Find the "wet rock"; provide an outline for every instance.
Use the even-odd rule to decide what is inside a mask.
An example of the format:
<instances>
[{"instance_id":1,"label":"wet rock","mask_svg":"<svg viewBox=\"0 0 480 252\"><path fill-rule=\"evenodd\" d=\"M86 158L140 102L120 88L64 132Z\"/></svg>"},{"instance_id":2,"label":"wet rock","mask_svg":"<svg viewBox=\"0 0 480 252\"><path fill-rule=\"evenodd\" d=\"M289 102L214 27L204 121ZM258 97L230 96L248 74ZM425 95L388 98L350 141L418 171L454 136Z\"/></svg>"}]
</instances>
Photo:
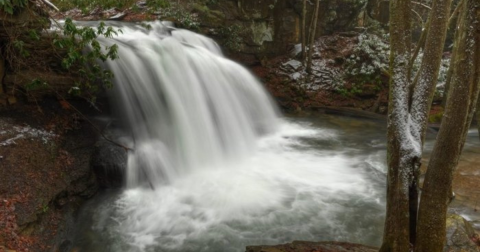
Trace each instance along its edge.
<instances>
[{"instance_id":1,"label":"wet rock","mask_svg":"<svg viewBox=\"0 0 480 252\"><path fill-rule=\"evenodd\" d=\"M247 246L246 252L309 252L313 251L330 252L374 252L378 251L378 248L362 245L349 243L339 242L316 242L298 241L294 241L294 242L286 244L270 246Z\"/></svg>"},{"instance_id":2,"label":"wet rock","mask_svg":"<svg viewBox=\"0 0 480 252\"><path fill-rule=\"evenodd\" d=\"M475 231L470 223L461 216L456 214L452 214L447 217L447 230L446 245L444 251L453 252L476 252L480 251L479 243L479 235Z\"/></svg>"},{"instance_id":3,"label":"wet rock","mask_svg":"<svg viewBox=\"0 0 480 252\"><path fill-rule=\"evenodd\" d=\"M58 249L58 252L68 252L72 251L73 245L71 241L69 240L64 240L60 245Z\"/></svg>"},{"instance_id":4,"label":"wet rock","mask_svg":"<svg viewBox=\"0 0 480 252\"><path fill-rule=\"evenodd\" d=\"M123 148L113 143L103 139L96 143L94 153L92 157L91 166L97 177L100 186L106 188L117 188L122 186L124 181L125 171L126 166L127 162L127 151Z\"/></svg>"}]
</instances>

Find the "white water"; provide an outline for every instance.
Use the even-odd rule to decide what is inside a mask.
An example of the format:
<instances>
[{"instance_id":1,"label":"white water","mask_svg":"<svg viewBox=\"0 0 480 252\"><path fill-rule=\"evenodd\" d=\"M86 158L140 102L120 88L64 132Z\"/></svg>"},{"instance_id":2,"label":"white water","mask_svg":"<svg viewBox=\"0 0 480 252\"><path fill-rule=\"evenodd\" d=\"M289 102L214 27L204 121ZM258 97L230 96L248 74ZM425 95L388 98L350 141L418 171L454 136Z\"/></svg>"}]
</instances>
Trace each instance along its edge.
<instances>
[{"instance_id":1,"label":"white water","mask_svg":"<svg viewBox=\"0 0 480 252\"><path fill-rule=\"evenodd\" d=\"M163 185L165 181L172 181L196 170L200 170L210 166L223 166L226 161L243 158L250 153L260 135L275 131L278 122L275 109L269 97L260 84L249 72L239 65L223 57L219 48L213 40L185 30L170 30L161 23L157 22L152 24L152 30L124 27L123 32L115 41L119 46L120 59L107 63L115 76L115 84L116 102L133 135L135 151L130 154L128 168L128 187L138 186L147 177L153 187Z\"/></svg>"},{"instance_id":2,"label":"white water","mask_svg":"<svg viewBox=\"0 0 480 252\"><path fill-rule=\"evenodd\" d=\"M239 65L222 57L218 47L210 40L187 31L175 30L170 38L167 28L156 22L150 32L142 28L121 27L124 32L118 40L120 59L108 64L116 76L115 87L116 105L131 132L130 145L136 150L129 155L127 190L110 196L92 209L88 230L97 236L77 243L85 251L243 251L246 245L275 244L297 240L339 240L377 245L380 241L383 216L384 151L376 149L377 137L371 141L345 139L343 129L323 129L310 123L297 123L279 119L269 97L252 75ZM373 154L362 152L367 148L374 148Z\"/></svg>"}]
</instances>

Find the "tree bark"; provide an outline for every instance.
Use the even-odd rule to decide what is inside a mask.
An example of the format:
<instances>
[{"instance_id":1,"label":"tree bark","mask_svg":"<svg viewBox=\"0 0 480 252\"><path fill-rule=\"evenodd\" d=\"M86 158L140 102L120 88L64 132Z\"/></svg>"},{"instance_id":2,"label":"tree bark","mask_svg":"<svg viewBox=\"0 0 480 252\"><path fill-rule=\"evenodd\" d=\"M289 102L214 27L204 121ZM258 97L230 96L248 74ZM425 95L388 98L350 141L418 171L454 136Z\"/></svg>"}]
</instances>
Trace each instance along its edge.
<instances>
[{"instance_id":1,"label":"tree bark","mask_svg":"<svg viewBox=\"0 0 480 252\"><path fill-rule=\"evenodd\" d=\"M450 194L454 170L457 164L464 145L466 135L477 104L480 79L480 23L480 3L476 0L467 0L463 12L465 16L460 27L459 41L456 60L454 64L451 89L447 101L447 106L442 121L442 125L438 134L436 143L433 150L425 178L419 210L416 252L442 252L445 243L447 204Z\"/></svg>"},{"instance_id":2,"label":"tree bark","mask_svg":"<svg viewBox=\"0 0 480 252\"><path fill-rule=\"evenodd\" d=\"M443 97L442 100L442 107L445 108L450 87L451 79L453 72L454 66L455 65L451 63L456 61L456 51L458 50L459 36L459 31L457 28L454 35L452 53L450 59L450 63L449 68L447 72L445 84ZM456 23L455 27L463 22L462 18L463 19L465 15L461 14L460 13L460 12L464 10L461 8L464 3L464 0L461 0L458 4L451 17L450 17L448 26L450 27L452 20L454 20L453 16L454 16L456 12L458 16L458 18L456 18Z\"/></svg>"},{"instance_id":3,"label":"tree bark","mask_svg":"<svg viewBox=\"0 0 480 252\"><path fill-rule=\"evenodd\" d=\"M306 35L306 12L307 14L306 10L307 0L303 0L302 20L302 25L301 29L302 35L302 51L301 56L302 62L305 62L306 54L306 42L307 44Z\"/></svg>"},{"instance_id":4,"label":"tree bark","mask_svg":"<svg viewBox=\"0 0 480 252\"><path fill-rule=\"evenodd\" d=\"M476 111L476 115L477 127L479 136L480 138L480 100L477 101Z\"/></svg>"},{"instance_id":5,"label":"tree bark","mask_svg":"<svg viewBox=\"0 0 480 252\"><path fill-rule=\"evenodd\" d=\"M413 86L413 93L410 113L412 117L412 125L416 126L420 126L421 129L418 135L414 133L415 141L423 142L427 126L429 114L438 78L438 74L442 58L447 30L447 26L450 12L451 0L436 0L433 4L429 19L430 19L424 50L424 54L419 72L414 81ZM412 132L417 132L418 130L412 129Z\"/></svg>"},{"instance_id":6,"label":"tree bark","mask_svg":"<svg viewBox=\"0 0 480 252\"><path fill-rule=\"evenodd\" d=\"M312 24L310 28L310 33L309 37L310 39L309 43L309 47L307 59L307 64L306 69L307 73L311 73L312 71L312 60L314 49L314 44L317 26L318 20L319 8L320 4L320 0L317 0L315 4L315 10L314 15L312 20Z\"/></svg>"},{"instance_id":7,"label":"tree bark","mask_svg":"<svg viewBox=\"0 0 480 252\"><path fill-rule=\"evenodd\" d=\"M411 35L410 18L410 0L394 0L390 2L390 44L391 48L390 63L391 78L390 82L389 107L389 112L387 132L388 143L387 150L388 173L387 180L387 209L383 241L380 252L402 252L409 251L410 247L409 236L409 201L408 190L410 169L408 164L408 160L401 155L408 152L404 131L408 117L408 111L409 83L407 66L410 58Z\"/></svg>"},{"instance_id":8,"label":"tree bark","mask_svg":"<svg viewBox=\"0 0 480 252\"><path fill-rule=\"evenodd\" d=\"M4 88L4 84L3 82L6 71L5 66L5 61L3 57L1 50L0 52L0 95L4 93L5 92Z\"/></svg>"}]
</instances>

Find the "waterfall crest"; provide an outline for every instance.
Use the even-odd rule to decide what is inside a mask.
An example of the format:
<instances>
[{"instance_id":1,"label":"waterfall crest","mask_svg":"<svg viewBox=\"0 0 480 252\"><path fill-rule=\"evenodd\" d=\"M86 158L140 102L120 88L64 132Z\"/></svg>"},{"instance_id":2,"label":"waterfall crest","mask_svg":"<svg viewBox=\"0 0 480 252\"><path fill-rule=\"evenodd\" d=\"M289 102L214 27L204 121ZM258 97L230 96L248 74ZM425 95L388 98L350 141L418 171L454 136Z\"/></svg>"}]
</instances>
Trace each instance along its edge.
<instances>
[{"instance_id":1,"label":"waterfall crest","mask_svg":"<svg viewBox=\"0 0 480 252\"><path fill-rule=\"evenodd\" d=\"M134 151L129 154L127 177L127 187L134 187L147 182L154 187L197 169L214 166L218 166L246 155L254 148L256 139L261 135L274 131L277 124L277 114L275 106L262 86L251 73L238 64L223 57L218 45L211 39L189 31L171 28L160 22L150 23L151 29L139 27L122 27L123 33L114 39L102 40L105 45L117 44L120 58L106 63L114 74L114 108L119 110L122 119L132 134Z\"/></svg>"}]
</instances>

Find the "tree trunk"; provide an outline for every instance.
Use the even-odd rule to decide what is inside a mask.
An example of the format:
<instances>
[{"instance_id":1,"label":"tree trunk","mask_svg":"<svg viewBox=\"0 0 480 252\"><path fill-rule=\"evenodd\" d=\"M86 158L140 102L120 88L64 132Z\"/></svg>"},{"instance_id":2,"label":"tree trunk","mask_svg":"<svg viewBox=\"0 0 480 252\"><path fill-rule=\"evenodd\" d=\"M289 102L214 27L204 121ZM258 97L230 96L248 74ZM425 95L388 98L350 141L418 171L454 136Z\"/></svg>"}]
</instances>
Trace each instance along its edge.
<instances>
[{"instance_id":1,"label":"tree trunk","mask_svg":"<svg viewBox=\"0 0 480 252\"><path fill-rule=\"evenodd\" d=\"M0 52L0 95L4 93L5 92L4 88L4 84L3 82L6 71L5 66L5 61L3 57L1 50Z\"/></svg>"},{"instance_id":2,"label":"tree trunk","mask_svg":"<svg viewBox=\"0 0 480 252\"><path fill-rule=\"evenodd\" d=\"M302 25L301 29L302 37L302 51L301 56L302 62L305 62L306 54L306 42L307 44L306 35L306 12L307 14L306 10L307 0L303 0L302 20Z\"/></svg>"},{"instance_id":3,"label":"tree trunk","mask_svg":"<svg viewBox=\"0 0 480 252\"><path fill-rule=\"evenodd\" d=\"M456 61L452 62L454 66L450 93L447 99L447 106L442 121L442 125L438 134L436 143L433 150L425 178L419 211L416 252L442 252L445 243L447 204L450 194L454 171L459 159L477 102L480 80L480 23L480 5L477 0L467 0L463 12L465 17L460 25L460 38L458 46Z\"/></svg>"},{"instance_id":4,"label":"tree trunk","mask_svg":"<svg viewBox=\"0 0 480 252\"><path fill-rule=\"evenodd\" d=\"M451 78L453 73L454 65L455 64L451 63L456 61L456 51L458 50L459 36L459 31L457 28L454 35L452 53L450 59L450 63L449 68L447 72L444 90L444 92L442 100L442 107L444 108L446 107L447 99L450 87L450 85L452 78ZM459 2L454 12L455 13L450 17L448 26L450 27L452 20L454 20L453 16L458 12L459 13L462 11L462 5L464 4L464 0L461 0L460 4ZM464 15L462 14L457 14L458 16L455 27L455 29L459 23L460 25L463 21Z\"/></svg>"},{"instance_id":5,"label":"tree trunk","mask_svg":"<svg viewBox=\"0 0 480 252\"><path fill-rule=\"evenodd\" d=\"M314 15L312 20L312 24L310 28L310 33L309 37L310 39L309 44L309 48L307 60L307 64L306 69L307 73L311 73L312 71L312 58L314 50L314 44L317 26L318 20L319 8L320 4L320 0L317 0L315 4L315 10Z\"/></svg>"},{"instance_id":6,"label":"tree trunk","mask_svg":"<svg viewBox=\"0 0 480 252\"><path fill-rule=\"evenodd\" d=\"M389 106L389 112L387 134L388 141L387 152L388 171L387 182L387 204L386 217L383 242L380 252L404 252L409 251L410 247L409 238L409 204L408 187L411 168L409 168L408 159L402 156L407 150L406 149L409 145L405 143L405 129L408 118L408 111L409 83L407 66L410 58L411 35L410 18L410 0L395 0L390 2L390 40L391 46L390 65L391 77L390 81Z\"/></svg>"},{"instance_id":7,"label":"tree trunk","mask_svg":"<svg viewBox=\"0 0 480 252\"><path fill-rule=\"evenodd\" d=\"M477 127L479 136L480 138L480 98L477 102L476 111L476 115Z\"/></svg>"},{"instance_id":8,"label":"tree trunk","mask_svg":"<svg viewBox=\"0 0 480 252\"><path fill-rule=\"evenodd\" d=\"M412 117L412 125L416 126L420 126L420 134L414 134L415 140L423 143L424 136L427 128L428 118L438 78L438 74L442 58L446 35L449 16L450 12L451 0L436 0L433 4L429 19L430 19L424 50L424 54L421 66L413 84L413 93L410 113ZM412 132L417 132L418 130L412 128Z\"/></svg>"}]
</instances>

